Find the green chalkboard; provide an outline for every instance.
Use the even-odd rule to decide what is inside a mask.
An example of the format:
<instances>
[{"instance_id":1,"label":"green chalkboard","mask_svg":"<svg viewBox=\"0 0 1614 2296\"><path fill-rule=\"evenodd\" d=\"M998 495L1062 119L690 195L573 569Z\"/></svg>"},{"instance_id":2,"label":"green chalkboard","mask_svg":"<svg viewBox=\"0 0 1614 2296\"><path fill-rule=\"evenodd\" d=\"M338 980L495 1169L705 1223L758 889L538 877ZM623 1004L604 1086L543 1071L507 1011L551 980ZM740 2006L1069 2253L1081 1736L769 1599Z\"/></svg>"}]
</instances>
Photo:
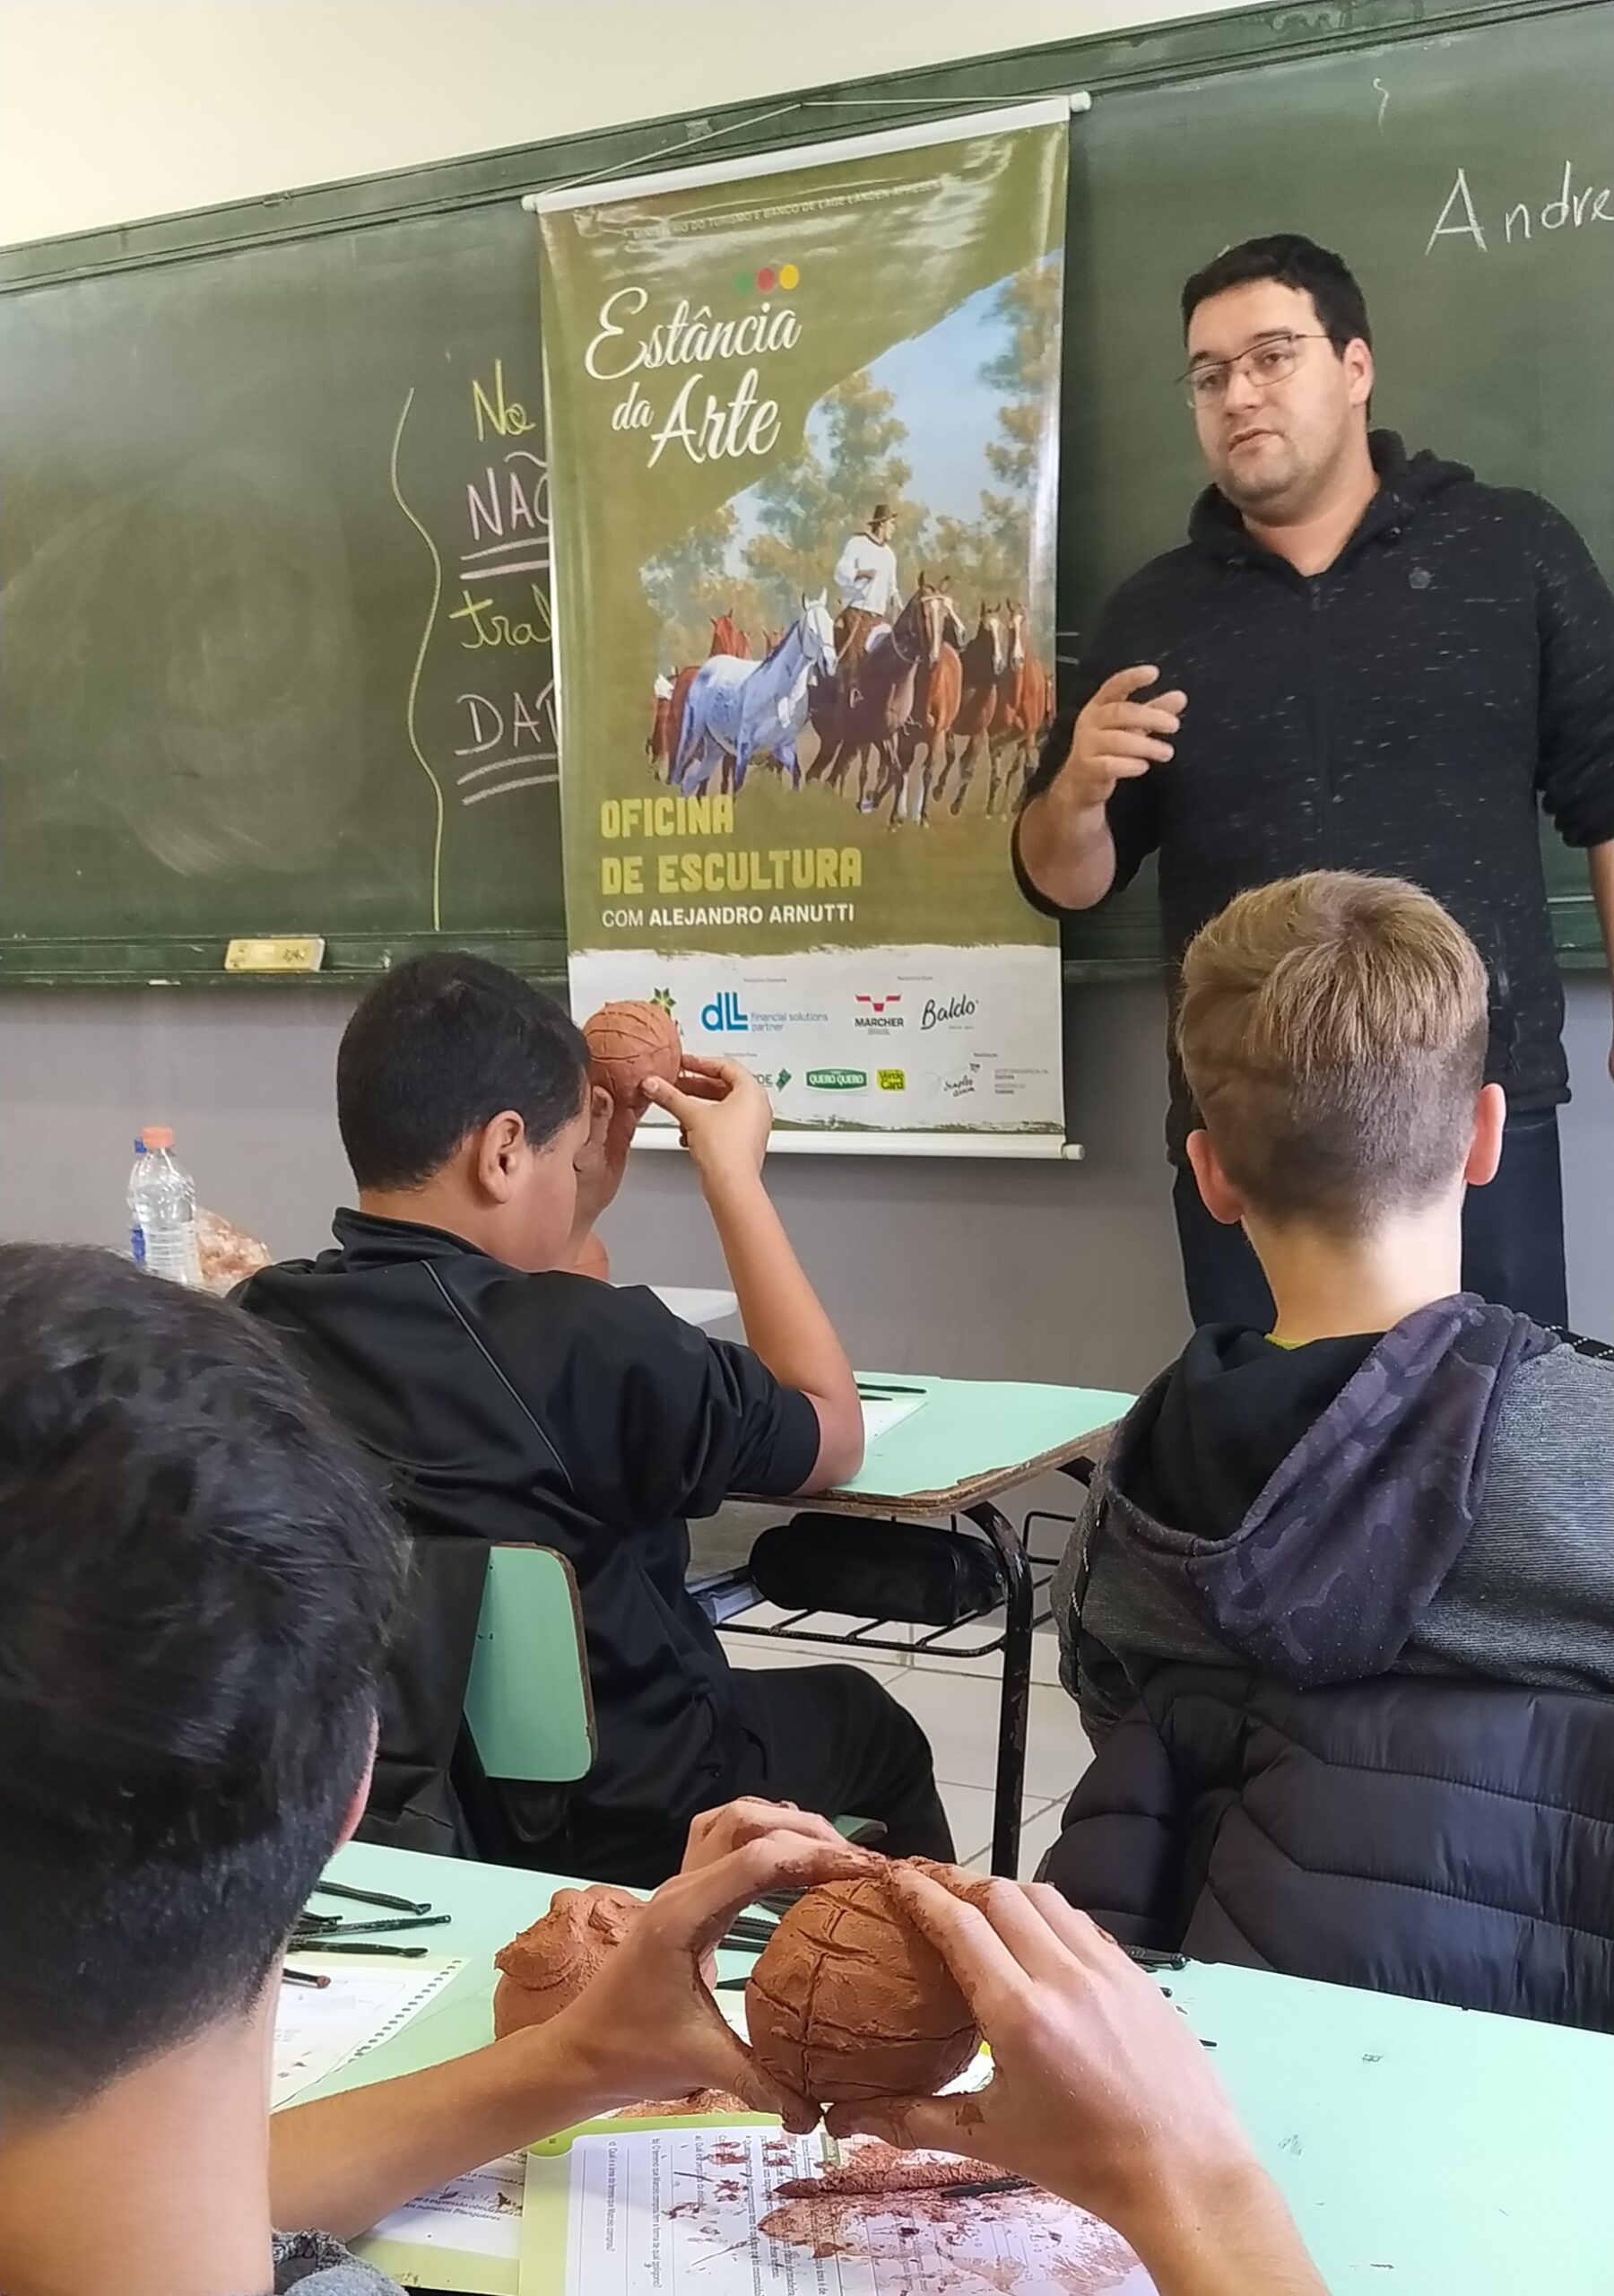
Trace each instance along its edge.
<instances>
[{"instance_id":1,"label":"green chalkboard","mask_svg":"<svg viewBox=\"0 0 1614 2296\"><path fill-rule=\"evenodd\" d=\"M1074 657L1105 591L1145 557L1177 540L1202 474L1177 375L1179 283L1210 251L1255 231L1297 227L1344 249L1367 288L1380 362L1376 418L1499 481L1539 488L1569 513L1614 573L1614 0L1299 0L829 88L0 253L0 979L217 978L229 935L324 933L332 972L368 970L441 933L551 977L565 959L547 626L536 262L522 190L802 143L1085 87L1094 102L1073 124L1060 555L1062 657ZM1151 891L1145 883L1071 935L1073 969L1092 976L1158 962ZM1596 962L1597 932L1581 861L1548 839L1548 871L1565 963Z\"/></svg>"},{"instance_id":2,"label":"green chalkboard","mask_svg":"<svg viewBox=\"0 0 1614 2296\"><path fill-rule=\"evenodd\" d=\"M0 623L0 970L39 968L64 944L66 971L216 970L230 935L325 934L339 962L375 963L438 932L543 970L558 968L563 942L533 225L514 201L169 261L14 292L0 303L0 466L4 482Z\"/></svg>"},{"instance_id":3,"label":"green chalkboard","mask_svg":"<svg viewBox=\"0 0 1614 2296\"><path fill-rule=\"evenodd\" d=\"M1204 480L1189 412L1175 382L1183 362L1176 298L1184 276L1224 246L1272 229L1298 229L1344 252L1366 288L1379 372L1373 419L1474 468L1487 481L1539 490L1574 518L1606 571L1614 577L1614 9L1599 5L1560 13L1530 9L1514 20L1100 93L1074 129L1062 536L1062 651L1073 654L1108 587L1148 556L1181 541L1188 507ZM1546 864L1560 950L1589 954L1600 945L1583 859L1546 830ZM1108 914L1084 923L1070 937L1072 955L1126 953L1153 941L1152 889L1141 883Z\"/></svg>"}]
</instances>

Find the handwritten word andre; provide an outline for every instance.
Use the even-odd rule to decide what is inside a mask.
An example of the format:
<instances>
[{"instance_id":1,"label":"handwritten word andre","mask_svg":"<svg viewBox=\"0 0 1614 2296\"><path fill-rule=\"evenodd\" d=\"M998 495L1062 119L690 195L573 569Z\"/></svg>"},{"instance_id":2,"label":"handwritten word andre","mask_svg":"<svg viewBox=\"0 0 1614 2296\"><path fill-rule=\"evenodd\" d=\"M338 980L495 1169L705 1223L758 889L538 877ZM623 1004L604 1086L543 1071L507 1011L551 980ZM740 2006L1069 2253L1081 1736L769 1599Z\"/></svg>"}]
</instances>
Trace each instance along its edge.
<instances>
[{"instance_id":1,"label":"handwritten word andre","mask_svg":"<svg viewBox=\"0 0 1614 2296\"><path fill-rule=\"evenodd\" d=\"M613 292L600 308L598 329L584 354L585 370L596 381L629 383L611 417L613 430L650 433L647 467L654 468L668 447L676 443L695 465L766 456L777 441L781 425L777 401L761 396L760 358L794 349L802 334L795 312L765 302L737 318L716 318L708 306L679 301L671 318L635 336L632 330L650 302L647 291L631 286ZM679 367L693 367L660 420L639 379L640 375ZM751 360L726 400L704 387L706 363Z\"/></svg>"},{"instance_id":2,"label":"handwritten word andre","mask_svg":"<svg viewBox=\"0 0 1614 2296\"><path fill-rule=\"evenodd\" d=\"M1426 257L1444 240L1464 240L1482 254L1489 254L1495 247L1529 244L1536 236L1576 231L1597 224L1614 225L1614 185L1578 184L1573 161L1565 161L1555 195L1536 204L1520 199L1504 207L1477 196L1465 168L1461 165L1426 245Z\"/></svg>"}]
</instances>

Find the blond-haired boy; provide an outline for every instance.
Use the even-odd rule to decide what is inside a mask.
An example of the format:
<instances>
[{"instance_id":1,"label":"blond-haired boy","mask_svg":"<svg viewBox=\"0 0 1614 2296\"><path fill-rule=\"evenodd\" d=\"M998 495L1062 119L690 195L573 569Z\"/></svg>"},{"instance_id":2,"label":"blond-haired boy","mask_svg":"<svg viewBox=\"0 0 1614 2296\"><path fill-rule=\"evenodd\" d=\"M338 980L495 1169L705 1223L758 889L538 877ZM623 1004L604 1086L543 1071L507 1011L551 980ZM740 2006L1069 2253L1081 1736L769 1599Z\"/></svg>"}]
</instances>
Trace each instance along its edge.
<instances>
[{"instance_id":1,"label":"blond-haired boy","mask_svg":"<svg viewBox=\"0 0 1614 2296\"><path fill-rule=\"evenodd\" d=\"M1614 1708L1522 1699L1517 1714L1413 1695L1404 1677L1605 1694L1614 1691L1614 1369L1514 1312L1461 1292L1462 1198L1496 1172L1506 1109L1500 1087L1484 1083L1488 985L1474 944L1434 899L1400 880L1315 872L1245 892L1199 933L1184 958L1177 1042L1202 1122L1187 1149L1209 1212L1245 1226L1277 1302L1271 1331L1207 1326L1137 1402L1096 1478L1055 1590L1066 1680L1096 1745L1136 1717L1150 1743L1091 1772L1073 1801L1054 1877L1101 1919L1147 1901L1179 1943L1219 1856L1219 1943L1247 1943L1299 1874L1328 1883L1271 1925L1267 1947L1223 1952L1361 1980L1384 1889L1427 1910L1448 1887L1463 1901L1513 1820L1588 1804L1582 1740L1606 1718L1614 1755ZM1547 1911L1539 1835L1487 1882L1523 1921ZM1393 1803L1384 1780L1394 1769L1420 1777L1420 1806ZM1473 1965L1506 1973L1522 1951L1512 1931ZM1134 1828L1116 1861L1115 1819L1150 1813L1165 1831ZM1110 1823L1098 1881L1092 1817ZM1614 1797L1610 1797L1607 1880L1614 1884ZM1309 1693L1347 1684L1358 1689L1320 1707ZM1453 1973L1429 1989L1472 1999ZM1413 1971L1431 1960L1427 1940L1406 1955ZM1560 1901L1584 1866L1560 1867Z\"/></svg>"}]
</instances>

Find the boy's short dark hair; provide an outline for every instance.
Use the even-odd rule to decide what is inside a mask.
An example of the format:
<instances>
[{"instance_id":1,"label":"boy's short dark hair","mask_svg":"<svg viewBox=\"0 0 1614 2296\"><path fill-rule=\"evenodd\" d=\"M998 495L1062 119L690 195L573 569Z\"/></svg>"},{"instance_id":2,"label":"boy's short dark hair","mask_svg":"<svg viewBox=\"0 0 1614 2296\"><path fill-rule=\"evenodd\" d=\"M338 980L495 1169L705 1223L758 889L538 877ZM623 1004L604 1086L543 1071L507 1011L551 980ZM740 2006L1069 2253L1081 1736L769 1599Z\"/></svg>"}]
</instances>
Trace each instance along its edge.
<instances>
[{"instance_id":1,"label":"boy's short dark hair","mask_svg":"<svg viewBox=\"0 0 1614 2296\"><path fill-rule=\"evenodd\" d=\"M1311 296L1320 326L1338 352L1358 338L1371 348L1372 338L1366 301L1359 284L1341 257L1299 233L1277 233L1245 241L1225 251L1188 278L1182 291L1181 306L1184 338L1194 310L1206 300L1248 283L1271 280Z\"/></svg>"},{"instance_id":2,"label":"boy's short dark hair","mask_svg":"<svg viewBox=\"0 0 1614 2296\"><path fill-rule=\"evenodd\" d=\"M412 959L377 982L360 1001L343 1034L337 1062L337 1123L355 1179L361 1189L420 1187L447 1162L467 1136L508 1109L521 1115L532 1144L542 1147L580 1111L588 1069L588 1054L581 1033L561 1006L505 968L464 952L440 952Z\"/></svg>"},{"instance_id":3,"label":"boy's short dark hair","mask_svg":"<svg viewBox=\"0 0 1614 2296\"><path fill-rule=\"evenodd\" d=\"M0 1246L0 2114L13 2122L60 2117L130 2069L253 2004L339 1834L372 1747L376 1686L403 1587L403 1543L360 1464L270 1335L235 1309L89 1248Z\"/></svg>"}]
</instances>

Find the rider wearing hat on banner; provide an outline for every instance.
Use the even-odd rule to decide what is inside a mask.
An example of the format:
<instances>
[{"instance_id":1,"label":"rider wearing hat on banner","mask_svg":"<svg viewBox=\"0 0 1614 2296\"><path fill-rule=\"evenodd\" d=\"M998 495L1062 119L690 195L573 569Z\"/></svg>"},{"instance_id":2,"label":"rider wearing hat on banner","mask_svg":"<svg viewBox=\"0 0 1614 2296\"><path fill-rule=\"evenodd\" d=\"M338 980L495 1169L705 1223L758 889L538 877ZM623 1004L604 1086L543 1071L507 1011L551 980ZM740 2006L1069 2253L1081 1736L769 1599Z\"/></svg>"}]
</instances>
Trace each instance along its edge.
<instances>
[{"instance_id":1,"label":"rider wearing hat on banner","mask_svg":"<svg viewBox=\"0 0 1614 2296\"><path fill-rule=\"evenodd\" d=\"M863 625L852 619L855 612L876 616L876 626L868 629L863 650L880 645L902 603L892 538L897 518L887 503L876 503L865 529L848 537L835 568L833 578L839 595L842 611L836 626L837 653L845 655L848 642Z\"/></svg>"}]
</instances>

